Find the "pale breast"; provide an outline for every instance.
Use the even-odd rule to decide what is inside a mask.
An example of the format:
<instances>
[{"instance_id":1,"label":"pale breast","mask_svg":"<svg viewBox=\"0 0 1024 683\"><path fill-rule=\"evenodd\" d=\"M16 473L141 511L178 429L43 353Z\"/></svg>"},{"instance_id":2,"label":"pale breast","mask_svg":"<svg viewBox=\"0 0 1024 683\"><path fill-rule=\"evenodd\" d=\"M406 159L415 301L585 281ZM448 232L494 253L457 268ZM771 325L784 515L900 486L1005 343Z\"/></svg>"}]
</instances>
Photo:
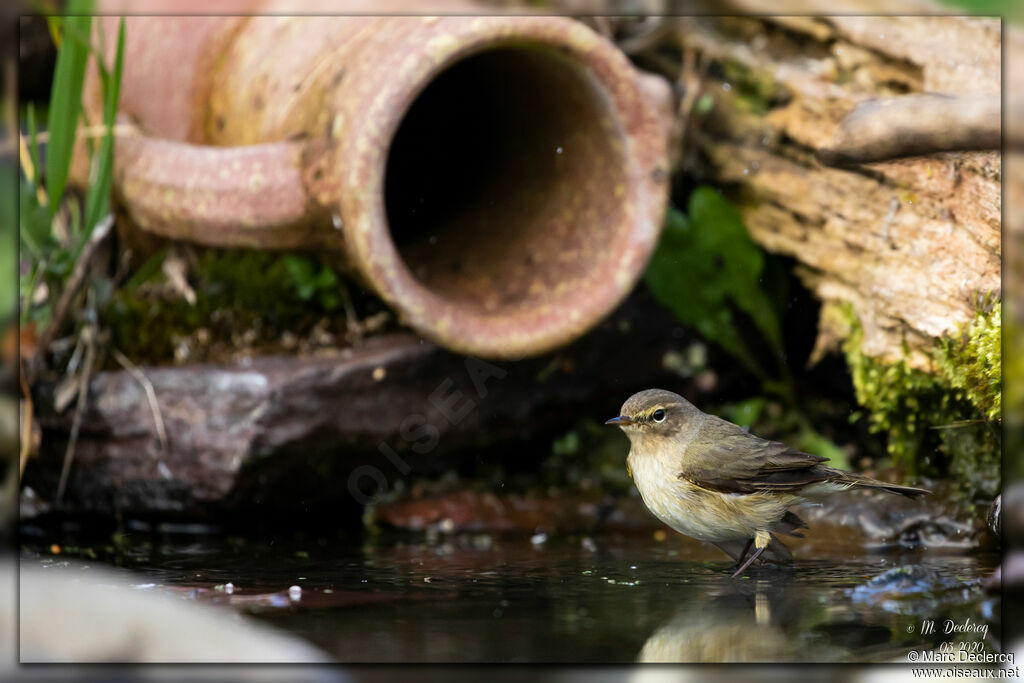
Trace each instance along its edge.
<instances>
[{"instance_id":1,"label":"pale breast","mask_svg":"<svg viewBox=\"0 0 1024 683\"><path fill-rule=\"evenodd\" d=\"M678 478L678 472L653 458L638 457L632 452L627 460L636 485L647 508L663 522L680 533L700 540L717 542L750 539L759 531L766 531L784 515L787 506L795 501L769 494L725 494L701 488Z\"/></svg>"}]
</instances>

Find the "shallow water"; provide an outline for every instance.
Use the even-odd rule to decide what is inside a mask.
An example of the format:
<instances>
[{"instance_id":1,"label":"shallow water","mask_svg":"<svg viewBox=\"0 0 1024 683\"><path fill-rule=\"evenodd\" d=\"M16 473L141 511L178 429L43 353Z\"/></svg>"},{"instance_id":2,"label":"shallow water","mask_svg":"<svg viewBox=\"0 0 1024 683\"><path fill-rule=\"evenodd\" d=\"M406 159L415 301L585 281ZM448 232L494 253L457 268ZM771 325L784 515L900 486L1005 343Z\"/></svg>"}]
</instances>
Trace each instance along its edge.
<instances>
[{"instance_id":1,"label":"shallow water","mask_svg":"<svg viewBox=\"0 0 1024 683\"><path fill-rule=\"evenodd\" d=\"M518 539L477 535L442 537L432 543L385 540L362 542L256 542L212 536L173 537L148 535L121 537L116 545L61 548L58 556L45 543L25 545L21 562L53 566L110 562L138 572L137 590L170 591L183 599L225 604L313 643L342 662L446 662L539 661L550 662L725 661L904 661L908 650L937 647L950 637L940 633L943 618L990 625L984 649L998 651L999 600L985 595L978 584L999 562L996 555L957 556L911 553L808 560L797 557L796 568L759 567L742 579L730 580L728 562L713 549L696 555L674 542L618 538ZM922 618L941 625L932 637L919 634ZM976 631L956 638L969 641L983 638Z\"/></svg>"}]
</instances>

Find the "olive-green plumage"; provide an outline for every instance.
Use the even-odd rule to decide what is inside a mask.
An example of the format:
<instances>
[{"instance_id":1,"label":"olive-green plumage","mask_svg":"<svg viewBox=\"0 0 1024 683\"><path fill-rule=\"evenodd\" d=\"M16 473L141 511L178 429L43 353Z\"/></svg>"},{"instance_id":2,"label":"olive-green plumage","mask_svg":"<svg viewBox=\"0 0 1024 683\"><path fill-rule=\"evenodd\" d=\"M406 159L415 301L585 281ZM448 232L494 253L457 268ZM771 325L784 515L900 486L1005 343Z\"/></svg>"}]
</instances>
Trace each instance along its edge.
<instances>
[{"instance_id":1,"label":"olive-green plumage","mask_svg":"<svg viewBox=\"0 0 1024 683\"><path fill-rule=\"evenodd\" d=\"M763 439L728 421L702 412L681 396L665 390L651 389L632 395L621 408L620 415L606 423L621 426L632 442L626 465L648 508L662 521L683 534L718 545L741 564L752 543L757 550L733 575L737 575L766 550L777 559L788 560L792 557L774 533L798 536L806 524L788 507L853 487L874 488L915 498L929 491L892 484L827 466L825 457L804 453L779 442ZM747 543L741 554L732 551Z\"/></svg>"}]
</instances>

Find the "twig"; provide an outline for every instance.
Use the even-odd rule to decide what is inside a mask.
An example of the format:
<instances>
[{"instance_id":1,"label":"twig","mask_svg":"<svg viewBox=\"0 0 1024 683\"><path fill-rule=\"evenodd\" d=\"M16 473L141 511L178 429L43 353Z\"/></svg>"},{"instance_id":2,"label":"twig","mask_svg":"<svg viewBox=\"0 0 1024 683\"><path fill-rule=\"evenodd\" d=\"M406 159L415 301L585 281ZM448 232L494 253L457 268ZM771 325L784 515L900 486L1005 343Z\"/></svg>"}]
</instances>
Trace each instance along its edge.
<instances>
[{"instance_id":1,"label":"twig","mask_svg":"<svg viewBox=\"0 0 1024 683\"><path fill-rule=\"evenodd\" d=\"M77 131L76 138L93 139L102 137L106 134L107 128L106 124L96 124L82 127ZM115 137L122 137L131 136L139 134L138 128L131 124L122 123L111 126L111 134ZM38 143L44 143L48 142L48 131L40 131L36 137Z\"/></svg>"},{"instance_id":2,"label":"twig","mask_svg":"<svg viewBox=\"0 0 1024 683\"><path fill-rule=\"evenodd\" d=\"M676 25L677 30L675 35L682 53L682 60L676 84L683 89L676 118L676 131L674 131L674 148L678 157L673 160L675 165L683 162L686 150L686 142L693 139L695 131L691 129L692 113L703 87L709 63L699 51L685 40L685 24L681 22Z\"/></svg>"},{"instance_id":3,"label":"twig","mask_svg":"<svg viewBox=\"0 0 1024 683\"><path fill-rule=\"evenodd\" d=\"M88 400L88 386L96 350L94 328L90 325L83 328L82 332L86 345L86 351L79 382L78 398L67 445L55 500L55 506L60 506L66 486L80 430L82 420Z\"/></svg>"},{"instance_id":4,"label":"twig","mask_svg":"<svg viewBox=\"0 0 1024 683\"><path fill-rule=\"evenodd\" d=\"M186 274L187 266L185 262L178 253L177 249L172 247L161 265L161 270L166 277L170 287L182 296L190 306L194 306L197 300L195 292L188 283Z\"/></svg>"},{"instance_id":5,"label":"twig","mask_svg":"<svg viewBox=\"0 0 1024 683\"><path fill-rule=\"evenodd\" d=\"M895 249L891 239L891 227L896 215L899 211L901 205L898 197L894 195L891 199L889 210L886 216L883 220L882 227L882 237L886 244Z\"/></svg>"},{"instance_id":6,"label":"twig","mask_svg":"<svg viewBox=\"0 0 1024 683\"><path fill-rule=\"evenodd\" d=\"M346 330L352 337L353 344L358 344L362 336L362 328L357 314L348 288L344 283L340 283L339 289L344 309L346 325Z\"/></svg>"},{"instance_id":7,"label":"twig","mask_svg":"<svg viewBox=\"0 0 1024 683\"><path fill-rule=\"evenodd\" d=\"M680 101L677 113L680 139L681 143L689 122L690 116L701 88L702 75L699 71L701 64L696 49L689 45L682 45L682 62L677 81L684 94Z\"/></svg>"},{"instance_id":8,"label":"twig","mask_svg":"<svg viewBox=\"0 0 1024 683\"><path fill-rule=\"evenodd\" d=\"M834 139L828 146L818 151L818 158L823 163L835 166L874 162L912 156L928 155L942 152L999 149L1001 145L1001 99L999 95L965 95L915 94L863 102L844 118Z\"/></svg>"},{"instance_id":9,"label":"twig","mask_svg":"<svg viewBox=\"0 0 1024 683\"><path fill-rule=\"evenodd\" d=\"M72 300L86 279L90 263L97 252L100 245L109 234L113 225L113 215L110 214L96 225L84 246L58 302L53 318L41 336L36 354L32 360L33 366L37 367L48 348L54 336L59 329L68 314Z\"/></svg>"},{"instance_id":10,"label":"twig","mask_svg":"<svg viewBox=\"0 0 1024 683\"><path fill-rule=\"evenodd\" d=\"M931 425L930 428L935 430L946 429L956 429L970 426L976 424L980 424L989 422L988 420L980 419L966 419L943 425Z\"/></svg>"},{"instance_id":11,"label":"twig","mask_svg":"<svg viewBox=\"0 0 1024 683\"><path fill-rule=\"evenodd\" d=\"M110 350L116 361L137 380L143 388L153 417L162 453L166 453L168 449L168 441L165 426L152 383L136 365L115 347L111 346Z\"/></svg>"},{"instance_id":12,"label":"twig","mask_svg":"<svg viewBox=\"0 0 1024 683\"><path fill-rule=\"evenodd\" d=\"M662 17L660 20L655 20L653 26L649 28L642 28L641 32L618 41L617 45L626 55L634 55L656 48L665 36L674 31L676 26L676 20Z\"/></svg>"}]
</instances>

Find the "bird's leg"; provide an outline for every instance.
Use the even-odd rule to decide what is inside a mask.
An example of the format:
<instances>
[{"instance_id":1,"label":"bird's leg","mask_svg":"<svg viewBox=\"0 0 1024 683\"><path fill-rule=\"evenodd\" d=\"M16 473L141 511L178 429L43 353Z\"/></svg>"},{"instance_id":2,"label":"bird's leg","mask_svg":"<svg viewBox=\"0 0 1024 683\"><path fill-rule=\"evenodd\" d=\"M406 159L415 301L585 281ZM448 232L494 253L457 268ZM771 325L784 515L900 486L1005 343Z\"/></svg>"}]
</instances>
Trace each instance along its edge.
<instances>
[{"instance_id":1,"label":"bird's leg","mask_svg":"<svg viewBox=\"0 0 1024 683\"><path fill-rule=\"evenodd\" d=\"M752 562L758 558L762 554L766 547L761 547L756 550L736 571L736 572L732 574L731 578L735 578L742 574Z\"/></svg>"},{"instance_id":2,"label":"bird's leg","mask_svg":"<svg viewBox=\"0 0 1024 683\"><path fill-rule=\"evenodd\" d=\"M725 544L712 541L711 543L717 547L734 561L738 564L737 557L733 550L729 546Z\"/></svg>"},{"instance_id":3,"label":"bird's leg","mask_svg":"<svg viewBox=\"0 0 1024 683\"><path fill-rule=\"evenodd\" d=\"M744 559L749 551L755 539L751 538L747 542L739 556L736 561L737 566L738 565L742 564Z\"/></svg>"},{"instance_id":4,"label":"bird's leg","mask_svg":"<svg viewBox=\"0 0 1024 683\"><path fill-rule=\"evenodd\" d=\"M735 578L739 576L762 554L769 544L771 540L771 536L766 532L758 531L753 541L754 545L756 546L756 550L736 571L731 578ZM749 543L744 551L744 556L749 548Z\"/></svg>"}]
</instances>

